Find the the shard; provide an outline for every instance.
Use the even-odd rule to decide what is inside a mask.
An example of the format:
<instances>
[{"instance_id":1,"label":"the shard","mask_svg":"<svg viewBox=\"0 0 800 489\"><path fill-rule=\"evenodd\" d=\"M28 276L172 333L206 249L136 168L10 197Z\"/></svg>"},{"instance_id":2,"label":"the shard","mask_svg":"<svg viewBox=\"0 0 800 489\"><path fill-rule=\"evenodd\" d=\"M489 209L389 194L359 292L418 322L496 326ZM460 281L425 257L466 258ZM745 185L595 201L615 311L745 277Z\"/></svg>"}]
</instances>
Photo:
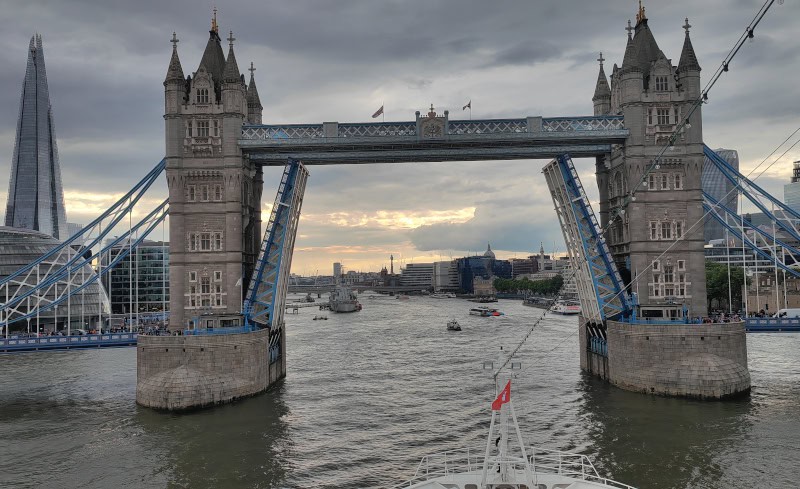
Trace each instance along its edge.
<instances>
[{"instance_id":1,"label":"the shard","mask_svg":"<svg viewBox=\"0 0 800 489\"><path fill-rule=\"evenodd\" d=\"M37 34L31 38L25 77L23 84L5 219L6 226L36 230L62 240L68 237L61 176L52 111L50 103L41 36Z\"/></svg>"}]
</instances>

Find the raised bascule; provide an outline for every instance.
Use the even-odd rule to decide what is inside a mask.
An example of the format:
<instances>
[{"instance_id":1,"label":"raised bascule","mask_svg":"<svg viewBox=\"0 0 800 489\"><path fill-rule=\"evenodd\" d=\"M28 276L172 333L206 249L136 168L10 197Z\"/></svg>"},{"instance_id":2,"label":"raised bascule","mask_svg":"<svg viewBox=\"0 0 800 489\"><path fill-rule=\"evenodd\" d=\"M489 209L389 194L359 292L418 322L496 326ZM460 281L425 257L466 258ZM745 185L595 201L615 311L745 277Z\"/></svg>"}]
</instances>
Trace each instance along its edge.
<instances>
[{"instance_id":1,"label":"raised bascule","mask_svg":"<svg viewBox=\"0 0 800 489\"><path fill-rule=\"evenodd\" d=\"M595 114L581 117L530 117L484 120L451 120L448 111L439 114L434 107L406 122L366 123L264 124L253 64L247 84L235 57L233 32L227 37L228 55L224 54L216 18L212 21L208 42L197 70L185 76L178 54L176 34L165 83L166 159L138 185L146 185L164 170L168 181L170 230L170 330L181 335L138 337L137 403L154 408L174 410L213 405L262 392L286 375L286 337L283 315L293 248L310 165L526 159L553 159L544 170L569 251L584 312L580 322L581 367L625 389L669 395L720 399L750 390L743 323L699 324L696 319L707 315L702 226L691 226L703 217L704 207L717 210L718 218L726 211L703 195L700 180L704 156L711 151L703 144L701 111L689 109L701 97L700 68L690 40L687 19L683 49L677 67L660 51L641 8L635 26L628 25L628 39L622 66L614 65L609 84L602 58L593 100ZM600 198L599 219L594 213L570 157L595 157ZM285 169L263 235L260 209L263 166L281 166ZM158 224L167 209L166 201L150 217ZM124 215L135 203L131 196L121 210L108 215ZM17 319L6 311L0 318L6 324ZM144 238L132 227L127 240ZM729 170L727 176L738 181L741 176ZM689 113L689 124L676 131Z\"/></svg>"}]
</instances>

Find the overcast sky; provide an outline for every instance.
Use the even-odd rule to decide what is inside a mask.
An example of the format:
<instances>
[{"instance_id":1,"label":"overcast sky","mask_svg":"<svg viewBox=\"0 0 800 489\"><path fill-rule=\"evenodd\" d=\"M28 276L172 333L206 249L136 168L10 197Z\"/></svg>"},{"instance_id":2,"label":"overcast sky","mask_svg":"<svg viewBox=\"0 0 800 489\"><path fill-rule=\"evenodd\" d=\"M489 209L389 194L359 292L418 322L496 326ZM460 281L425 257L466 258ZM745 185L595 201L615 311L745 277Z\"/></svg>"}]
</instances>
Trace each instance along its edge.
<instances>
[{"instance_id":1,"label":"overcast sky","mask_svg":"<svg viewBox=\"0 0 800 489\"><path fill-rule=\"evenodd\" d=\"M234 31L236 56L242 70L253 60L266 123L369 122L371 114L385 102L387 120L413 120L415 112L434 104L438 111L449 109L451 120L469 116L460 108L472 99L473 118L591 115L599 51L604 52L607 73L622 60L626 39L625 22L635 16L637 5L633 0L492 1L480 0L424 1L282 1L217 1L220 32ZM31 34L41 32L58 141L69 221L87 223L152 168L164 156L163 83L170 57L172 31L178 32L180 58L186 75L196 70L208 36L212 3L192 1L111 0L76 1L6 0L0 12L4 32L0 42L0 171L9 176L21 86ZM546 251L564 251L563 240L540 169L546 161L401 164L361 166L312 167L296 244L293 272L331 274L331 262L341 261L348 270L378 270L393 253L398 264L446 259L485 250L488 241L499 257L526 256L544 244ZM800 12L797 0L775 5L712 92L703 112L705 141L709 146L738 149L744 174L757 165L800 125L800 38L796 35ZM762 4L761 0L645 1L651 30L665 55L677 64L684 37L684 18L688 16L704 85ZM757 180L779 197L800 151L792 151ZM273 201L280 169L265 171L264 207ZM576 160L586 188L596 197L592 160ZM163 181L152 197L153 203L167 195ZM0 202L6 203L6 177L0 184Z\"/></svg>"}]
</instances>

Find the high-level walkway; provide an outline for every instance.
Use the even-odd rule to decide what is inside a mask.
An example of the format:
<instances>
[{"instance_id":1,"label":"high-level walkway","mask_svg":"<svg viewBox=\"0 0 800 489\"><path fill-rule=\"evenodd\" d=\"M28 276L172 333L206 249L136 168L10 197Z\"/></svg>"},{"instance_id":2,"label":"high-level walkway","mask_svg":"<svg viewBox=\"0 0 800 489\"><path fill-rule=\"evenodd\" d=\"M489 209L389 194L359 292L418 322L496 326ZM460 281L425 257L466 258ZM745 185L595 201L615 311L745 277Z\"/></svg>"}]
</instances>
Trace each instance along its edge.
<instances>
[{"instance_id":1,"label":"high-level walkway","mask_svg":"<svg viewBox=\"0 0 800 489\"><path fill-rule=\"evenodd\" d=\"M243 127L239 145L254 163L267 166L285 166L288 157L300 159L306 165L354 164L380 163L532 159L545 159L568 153L575 157L601 156L611 152L611 145L624 143L630 132L624 127L623 116L603 116L470 120L450 121L446 112L444 117L433 115L433 111L427 116L417 115L417 121L374 123L349 123L327 122L319 124L249 125Z\"/></svg>"}]
</instances>

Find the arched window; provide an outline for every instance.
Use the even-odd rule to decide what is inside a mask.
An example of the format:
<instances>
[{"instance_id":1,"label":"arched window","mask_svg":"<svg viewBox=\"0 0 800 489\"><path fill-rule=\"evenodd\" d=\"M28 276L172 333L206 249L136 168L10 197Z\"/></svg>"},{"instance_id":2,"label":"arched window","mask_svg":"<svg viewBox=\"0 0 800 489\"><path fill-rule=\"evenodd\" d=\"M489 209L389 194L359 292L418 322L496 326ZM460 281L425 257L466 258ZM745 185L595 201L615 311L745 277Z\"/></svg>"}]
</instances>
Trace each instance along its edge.
<instances>
[{"instance_id":1,"label":"arched window","mask_svg":"<svg viewBox=\"0 0 800 489\"><path fill-rule=\"evenodd\" d=\"M201 104L208 104L209 102L209 96L208 89L206 88L198 88L196 91L196 103Z\"/></svg>"},{"instance_id":2,"label":"arched window","mask_svg":"<svg viewBox=\"0 0 800 489\"><path fill-rule=\"evenodd\" d=\"M622 173L618 171L615 175L614 180L614 184L613 188L615 189L617 195L622 195L624 194L622 178Z\"/></svg>"}]
</instances>

